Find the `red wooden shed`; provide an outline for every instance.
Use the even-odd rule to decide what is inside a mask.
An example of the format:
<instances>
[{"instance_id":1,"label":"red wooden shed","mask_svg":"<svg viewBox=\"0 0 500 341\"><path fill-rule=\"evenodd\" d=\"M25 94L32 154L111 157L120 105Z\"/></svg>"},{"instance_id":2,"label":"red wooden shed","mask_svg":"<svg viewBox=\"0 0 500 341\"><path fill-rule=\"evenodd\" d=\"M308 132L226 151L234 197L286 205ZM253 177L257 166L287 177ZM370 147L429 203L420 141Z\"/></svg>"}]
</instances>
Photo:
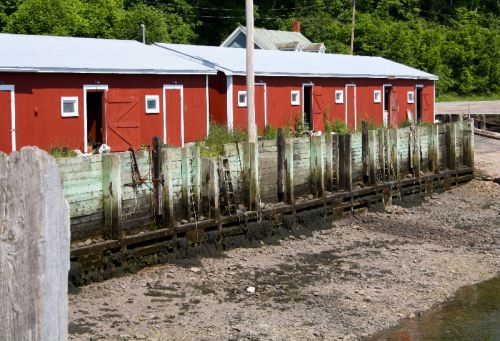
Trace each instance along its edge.
<instances>
[{"instance_id":1,"label":"red wooden shed","mask_svg":"<svg viewBox=\"0 0 500 341\"><path fill-rule=\"evenodd\" d=\"M0 45L2 49L0 56L0 150L6 153L31 144L45 149L62 146L86 151L89 145L109 144L112 151L122 151L132 147L137 148L143 144L150 144L153 136L161 136L164 142L178 147L187 142L203 139L208 131L208 76L217 73L211 68L171 54L166 54L156 47L144 45L133 41L43 36L0 34Z\"/></svg>"},{"instance_id":2,"label":"red wooden shed","mask_svg":"<svg viewBox=\"0 0 500 341\"><path fill-rule=\"evenodd\" d=\"M278 127L287 124L298 115L302 115L305 124L309 129L323 131L325 119L331 121L338 119L355 130L363 119L375 124L396 126L407 119L419 120L430 122L434 122L435 83L437 76L379 57L356 56L333 54L294 53L279 51L255 50L256 98L256 121L260 131L267 125ZM217 75L209 77L210 91L210 114L212 120L233 127L246 128L246 114L245 49L171 44L155 44L170 51L213 66L219 70Z\"/></svg>"}]
</instances>

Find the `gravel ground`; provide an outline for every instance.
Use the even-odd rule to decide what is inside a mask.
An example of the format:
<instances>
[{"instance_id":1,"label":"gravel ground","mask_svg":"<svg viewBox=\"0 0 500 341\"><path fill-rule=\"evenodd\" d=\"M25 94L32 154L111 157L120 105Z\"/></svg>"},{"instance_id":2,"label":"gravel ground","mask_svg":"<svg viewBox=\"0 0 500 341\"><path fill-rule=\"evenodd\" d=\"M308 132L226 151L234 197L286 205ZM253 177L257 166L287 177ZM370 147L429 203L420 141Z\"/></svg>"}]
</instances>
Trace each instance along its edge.
<instances>
[{"instance_id":1,"label":"gravel ground","mask_svg":"<svg viewBox=\"0 0 500 341\"><path fill-rule=\"evenodd\" d=\"M500 274L500 185L493 182L474 180L462 186L421 201L409 199L397 206L386 209L376 208L367 213L334 222L303 218L307 223L279 239L254 242L250 247L233 249L214 257L184 260L177 263L152 267L130 275L83 287L79 293L70 296L70 340L356 340L365 338L450 297L459 287L476 283Z\"/></svg>"}]
</instances>

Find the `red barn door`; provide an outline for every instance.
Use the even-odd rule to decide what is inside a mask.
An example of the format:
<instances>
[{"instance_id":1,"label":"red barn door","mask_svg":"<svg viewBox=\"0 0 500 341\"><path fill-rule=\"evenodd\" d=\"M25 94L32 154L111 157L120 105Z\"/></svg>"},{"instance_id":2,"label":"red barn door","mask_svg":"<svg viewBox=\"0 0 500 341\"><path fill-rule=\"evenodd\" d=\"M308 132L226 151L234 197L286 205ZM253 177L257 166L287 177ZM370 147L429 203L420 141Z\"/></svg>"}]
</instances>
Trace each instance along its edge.
<instances>
[{"instance_id":1,"label":"red barn door","mask_svg":"<svg viewBox=\"0 0 500 341\"><path fill-rule=\"evenodd\" d=\"M265 108L266 102L265 98L266 94L266 84L256 84L255 89L255 118L258 129L258 134L263 134L266 123L266 106Z\"/></svg>"},{"instance_id":2,"label":"red barn door","mask_svg":"<svg viewBox=\"0 0 500 341\"><path fill-rule=\"evenodd\" d=\"M165 88L166 114L167 145L178 147L183 146L184 141L183 122L183 113L182 86L173 86Z\"/></svg>"},{"instance_id":3,"label":"red barn door","mask_svg":"<svg viewBox=\"0 0 500 341\"><path fill-rule=\"evenodd\" d=\"M11 102L11 91L9 90L5 91L0 89L0 151L9 154L12 150L12 139Z\"/></svg>"},{"instance_id":4,"label":"red barn door","mask_svg":"<svg viewBox=\"0 0 500 341\"><path fill-rule=\"evenodd\" d=\"M124 98L111 98L107 99L107 106L106 110L107 122L106 130L107 134L107 143L111 148L112 151L126 151L129 147L138 148L140 145L140 121L137 98L133 97L128 97Z\"/></svg>"},{"instance_id":5,"label":"red barn door","mask_svg":"<svg viewBox=\"0 0 500 341\"><path fill-rule=\"evenodd\" d=\"M346 105L347 117L347 121L346 123L349 128L351 128L355 129L356 127L357 122L356 115L356 86L352 84L348 84L347 86L346 84Z\"/></svg>"},{"instance_id":6,"label":"red barn door","mask_svg":"<svg viewBox=\"0 0 500 341\"><path fill-rule=\"evenodd\" d=\"M324 130L323 107L323 87L316 85L313 88L313 103L312 107L313 111L311 130L320 131Z\"/></svg>"}]
</instances>

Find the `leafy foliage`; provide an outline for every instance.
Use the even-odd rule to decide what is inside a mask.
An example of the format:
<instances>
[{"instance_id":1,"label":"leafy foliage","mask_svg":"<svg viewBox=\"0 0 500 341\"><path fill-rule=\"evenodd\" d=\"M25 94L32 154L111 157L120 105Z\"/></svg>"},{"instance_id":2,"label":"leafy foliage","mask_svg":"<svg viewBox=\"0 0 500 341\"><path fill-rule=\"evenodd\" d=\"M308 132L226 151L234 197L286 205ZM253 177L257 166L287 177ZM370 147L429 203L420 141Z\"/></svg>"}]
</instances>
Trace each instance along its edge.
<instances>
[{"instance_id":1,"label":"leafy foliage","mask_svg":"<svg viewBox=\"0 0 500 341\"><path fill-rule=\"evenodd\" d=\"M210 122L210 130L208 135L206 139L201 146L202 147L200 152L202 157L214 157L223 155L224 151L224 144L233 143L237 143L249 140L248 139L246 131L239 129L233 129L232 131L228 131L227 127L219 124L215 122Z\"/></svg>"}]
</instances>

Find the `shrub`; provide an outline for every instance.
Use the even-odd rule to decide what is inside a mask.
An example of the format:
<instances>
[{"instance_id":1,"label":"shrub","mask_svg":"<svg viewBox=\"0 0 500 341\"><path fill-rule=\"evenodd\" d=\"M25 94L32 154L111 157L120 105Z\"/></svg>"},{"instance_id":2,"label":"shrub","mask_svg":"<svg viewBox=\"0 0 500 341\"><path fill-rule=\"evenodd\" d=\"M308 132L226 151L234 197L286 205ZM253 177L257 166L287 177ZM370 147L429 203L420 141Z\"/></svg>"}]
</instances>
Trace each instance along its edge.
<instances>
[{"instance_id":1,"label":"shrub","mask_svg":"<svg viewBox=\"0 0 500 341\"><path fill-rule=\"evenodd\" d=\"M247 131L237 128L232 131L228 131L227 127L225 125L221 125L217 123L212 122L210 125L210 129L209 133L204 142L205 143L199 144L201 147L200 153L202 157L214 157L223 155L224 149L224 144L233 143L237 143L248 140Z\"/></svg>"},{"instance_id":2,"label":"shrub","mask_svg":"<svg viewBox=\"0 0 500 341\"><path fill-rule=\"evenodd\" d=\"M326 120L325 123L325 133L333 133L344 134L349 133L349 129L345 124L344 122L339 119L337 119L333 121Z\"/></svg>"},{"instance_id":3,"label":"shrub","mask_svg":"<svg viewBox=\"0 0 500 341\"><path fill-rule=\"evenodd\" d=\"M54 146L49 149L48 153L55 158L75 157L77 155L76 151L67 147L63 146Z\"/></svg>"}]
</instances>

